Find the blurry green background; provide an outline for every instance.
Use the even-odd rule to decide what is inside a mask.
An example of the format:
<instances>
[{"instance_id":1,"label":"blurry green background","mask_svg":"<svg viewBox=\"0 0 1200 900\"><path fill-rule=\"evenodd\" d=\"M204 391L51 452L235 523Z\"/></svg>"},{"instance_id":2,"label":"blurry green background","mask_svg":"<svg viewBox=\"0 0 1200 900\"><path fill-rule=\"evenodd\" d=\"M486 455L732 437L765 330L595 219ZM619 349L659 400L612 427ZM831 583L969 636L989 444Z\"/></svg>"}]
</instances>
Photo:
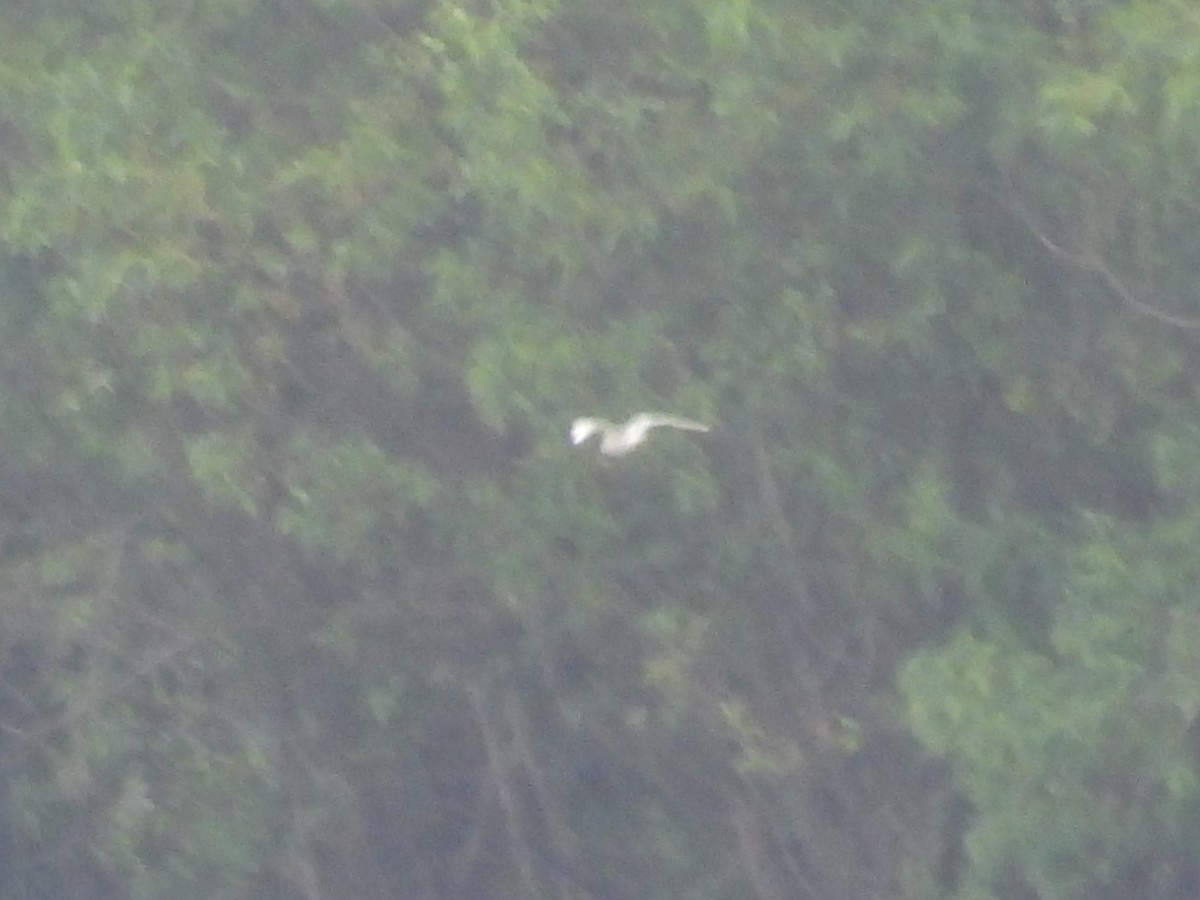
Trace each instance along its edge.
<instances>
[{"instance_id":1,"label":"blurry green background","mask_svg":"<svg viewBox=\"0 0 1200 900\"><path fill-rule=\"evenodd\" d=\"M11 0L0 8L0 899L525 900L1190 900L1200 892L1200 15L1184 0L276 0ZM709 421L710 434L656 433L635 455L607 462L565 440L571 418L646 409Z\"/></svg>"}]
</instances>

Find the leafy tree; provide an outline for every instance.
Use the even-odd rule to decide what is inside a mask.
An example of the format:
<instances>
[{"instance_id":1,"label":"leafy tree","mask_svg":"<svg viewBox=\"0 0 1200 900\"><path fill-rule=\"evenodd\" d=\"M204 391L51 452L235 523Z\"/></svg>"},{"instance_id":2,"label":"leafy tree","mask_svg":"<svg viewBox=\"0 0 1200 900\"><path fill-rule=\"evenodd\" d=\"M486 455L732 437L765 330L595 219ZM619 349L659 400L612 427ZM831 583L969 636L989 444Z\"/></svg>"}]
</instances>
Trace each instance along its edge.
<instances>
[{"instance_id":1,"label":"leafy tree","mask_svg":"<svg viewBox=\"0 0 1200 900\"><path fill-rule=\"evenodd\" d=\"M14 3L0 13L1 182L0 574L6 623L0 697L4 896L623 897L1186 896L1195 879L1191 580L1192 387L1196 18L1185 3L825 3L322 0L289 4ZM712 420L710 436L665 436L616 466L571 451L562 430L573 415L657 407Z\"/></svg>"}]
</instances>

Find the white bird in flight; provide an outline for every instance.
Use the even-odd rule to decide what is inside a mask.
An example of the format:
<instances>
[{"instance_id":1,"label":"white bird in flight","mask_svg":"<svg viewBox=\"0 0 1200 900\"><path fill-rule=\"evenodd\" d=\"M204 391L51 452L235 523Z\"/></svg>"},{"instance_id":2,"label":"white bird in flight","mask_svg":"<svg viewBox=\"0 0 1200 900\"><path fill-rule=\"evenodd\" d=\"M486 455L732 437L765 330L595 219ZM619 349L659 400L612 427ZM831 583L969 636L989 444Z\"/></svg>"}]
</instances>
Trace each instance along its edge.
<instances>
[{"instance_id":1,"label":"white bird in flight","mask_svg":"<svg viewBox=\"0 0 1200 900\"><path fill-rule=\"evenodd\" d=\"M573 444L579 445L595 434L600 434L600 453L610 456L620 456L626 454L645 441L649 430L656 427L670 427L678 429L701 432L710 431L708 426L692 420L660 413L643 412L634 415L624 423L618 424L597 417L581 417L574 420L570 429L570 437Z\"/></svg>"}]
</instances>

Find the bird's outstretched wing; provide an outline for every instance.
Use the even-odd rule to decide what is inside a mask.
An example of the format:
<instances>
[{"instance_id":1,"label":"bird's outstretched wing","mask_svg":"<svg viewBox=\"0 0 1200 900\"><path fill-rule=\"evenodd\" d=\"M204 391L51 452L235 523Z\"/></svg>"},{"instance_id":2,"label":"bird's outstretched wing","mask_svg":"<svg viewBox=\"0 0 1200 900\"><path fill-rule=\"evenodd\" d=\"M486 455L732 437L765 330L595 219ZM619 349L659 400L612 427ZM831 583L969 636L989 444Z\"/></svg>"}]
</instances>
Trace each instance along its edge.
<instances>
[{"instance_id":1,"label":"bird's outstretched wing","mask_svg":"<svg viewBox=\"0 0 1200 900\"><path fill-rule=\"evenodd\" d=\"M629 422L629 427L641 430L657 427L671 427L684 430L706 432L710 430L709 426L693 420L667 414L647 412L635 415Z\"/></svg>"}]
</instances>

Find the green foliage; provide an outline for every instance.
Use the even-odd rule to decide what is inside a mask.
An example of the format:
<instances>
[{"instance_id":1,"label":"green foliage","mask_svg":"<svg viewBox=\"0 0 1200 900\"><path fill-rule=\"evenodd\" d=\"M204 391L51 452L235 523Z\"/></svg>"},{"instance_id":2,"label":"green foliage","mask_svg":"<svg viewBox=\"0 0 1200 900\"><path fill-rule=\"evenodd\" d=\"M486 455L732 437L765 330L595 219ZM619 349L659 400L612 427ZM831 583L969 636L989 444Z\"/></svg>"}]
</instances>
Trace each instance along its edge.
<instances>
[{"instance_id":1,"label":"green foliage","mask_svg":"<svg viewBox=\"0 0 1200 900\"><path fill-rule=\"evenodd\" d=\"M309 439L298 439L289 449L290 464L282 474L292 496L277 512L277 523L281 533L294 539L298 545L311 553L328 556L340 564L352 564L369 572L383 563L390 549L402 538L413 516L436 501L439 485L418 464L400 465L388 459L381 449L367 441L318 444Z\"/></svg>"},{"instance_id":2,"label":"green foliage","mask_svg":"<svg viewBox=\"0 0 1200 900\"><path fill-rule=\"evenodd\" d=\"M748 896L1179 897L1198 879L1194 725L1197 713L1195 301L1200 19L1186 2L803 3L737 0L211 3L9 4L0 21L0 612L0 759L5 765L1 893L26 896L719 898ZM566 443L571 417L656 408L705 419L708 435L655 434L639 454L601 461ZM947 763L945 780L926 779L912 737Z\"/></svg>"},{"instance_id":3,"label":"green foliage","mask_svg":"<svg viewBox=\"0 0 1200 900\"><path fill-rule=\"evenodd\" d=\"M1191 644L1192 599L1175 574L1164 584L1162 561L1147 559L1148 542L1129 536L1125 528L1098 519L1064 585L1051 628L1051 656L1031 652L1008 640L981 640L962 631L938 651L919 655L907 665L902 682L915 735L933 751L952 760L959 781L978 814L963 842L972 864L960 896L982 896L981 891L997 891L1014 873L1041 897L1085 897L1126 878L1144 861L1186 854L1199 793L1190 747L1190 728L1197 709L1190 683L1195 674L1180 644ZM1172 896L1174 882L1170 879L1146 891L1153 896Z\"/></svg>"}]
</instances>

